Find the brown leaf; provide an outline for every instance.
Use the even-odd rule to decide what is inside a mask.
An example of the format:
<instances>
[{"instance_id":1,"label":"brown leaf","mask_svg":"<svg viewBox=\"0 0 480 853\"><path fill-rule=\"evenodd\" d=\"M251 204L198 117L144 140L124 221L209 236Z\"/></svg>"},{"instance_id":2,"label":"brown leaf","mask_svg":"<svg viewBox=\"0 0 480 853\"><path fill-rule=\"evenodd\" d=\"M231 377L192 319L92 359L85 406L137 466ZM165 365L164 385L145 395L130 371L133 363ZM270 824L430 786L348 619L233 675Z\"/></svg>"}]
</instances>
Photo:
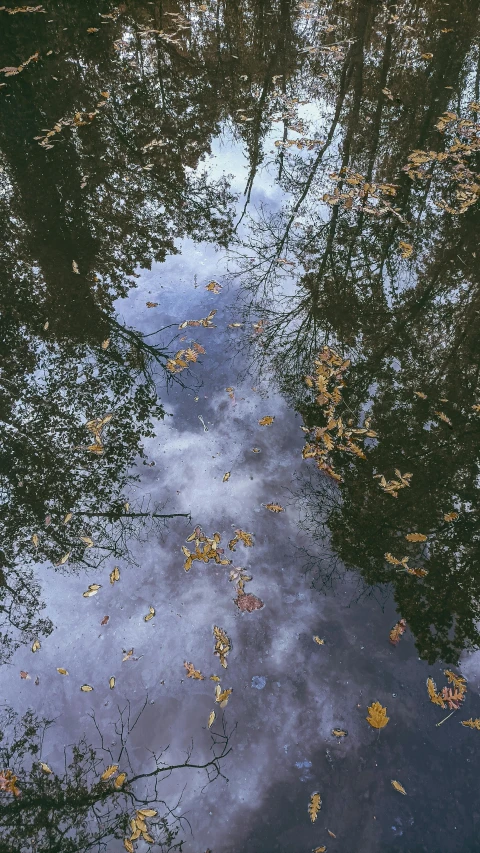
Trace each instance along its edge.
<instances>
[{"instance_id":1,"label":"brown leaf","mask_svg":"<svg viewBox=\"0 0 480 853\"><path fill-rule=\"evenodd\" d=\"M203 680L204 678L200 671L196 670L193 664L189 662L185 661L184 666L187 672L187 678L193 678L197 680Z\"/></svg>"},{"instance_id":2,"label":"brown leaf","mask_svg":"<svg viewBox=\"0 0 480 853\"><path fill-rule=\"evenodd\" d=\"M108 616L110 615L105 615L103 619L102 619L100 624L102 625L106 625L108 622L110 617Z\"/></svg>"},{"instance_id":3,"label":"brown leaf","mask_svg":"<svg viewBox=\"0 0 480 853\"><path fill-rule=\"evenodd\" d=\"M386 707L382 707L380 703L375 702L367 708L369 713L366 719L367 721L373 728L380 729L387 725L389 719L386 714Z\"/></svg>"},{"instance_id":4,"label":"brown leaf","mask_svg":"<svg viewBox=\"0 0 480 853\"><path fill-rule=\"evenodd\" d=\"M151 308L158 307L158 303L156 302L147 301L146 303L146 307Z\"/></svg>"},{"instance_id":5,"label":"brown leaf","mask_svg":"<svg viewBox=\"0 0 480 853\"><path fill-rule=\"evenodd\" d=\"M451 512L444 514L444 520L447 522L451 522L456 520L459 516L458 512L454 511L451 511Z\"/></svg>"},{"instance_id":6,"label":"brown leaf","mask_svg":"<svg viewBox=\"0 0 480 853\"><path fill-rule=\"evenodd\" d=\"M393 645L397 645L401 637L405 632L407 625L406 620L403 618L396 623L389 633L389 637L390 641Z\"/></svg>"},{"instance_id":7,"label":"brown leaf","mask_svg":"<svg viewBox=\"0 0 480 853\"><path fill-rule=\"evenodd\" d=\"M267 425L271 425L275 419L275 417L273 416L265 416L258 421L259 425L263 426Z\"/></svg>"},{"instance_id":8,"label":"brown leaf","mask_svg":"<svg viewBox=\"0 0 480 853\"><path fill-rule=\"evenodd\" d=\"M238 596L234 601L238 608L243 612L251 612L258 609L262 609L264 605L263 601L251 593L243 593L238 595Z\"/></svg>"},{"instance_id":9,"label":"brown leaf","mask_svg":"<svg viewBox=\"0 0 480 853\"><path fill-rule=\"evenodd\" d=\"M23 679L30 679L28 672L20 670L20 677Z\"/></svg>"},{"instance_id":10,"label":"brown leaf","mask_svg":"<svg viewBox=\"0 0 480 853\"><path fill-rule=\"evenodd\" d=\"M480 730L480 719L477 718L475 719L470 718L469 720L465 721L461 721L461 724L466 727L468 727L474 729Z\"/></svg>"},{"instance_id":11,"label":"brown leaf","mask_svg":"<svg viewBox=\"0 0 480 853\"><path fill-rule=\"evenodd\" d=\"M285 512L284 508L280 505L275 503L272 503L264 505L265 507L266 508L272 512L276 513Z\"/></svg>"},{"instance_id":12,"label":"brown leaf","mask_svg":"<svg viewBox=\"0 0 480 853\"><path fill-rule=\"evenodd\" d=\"M423 534L419 533L410 533L405 536L405 539L410 542L423 542L427 540L427 536Z\"/></svg>"},{"instance_id":13,"label":"brown leaf","mask_svg":"<svg viewBox=\"0 0 480 853\"><path fill-rule=\"evenodd\" d=\"M310 801L308 805L308 813L313 824L316 820L319 812L321 808L321 797L319 792L313 792L310 798Z\"/></svg>"},{"instance_id":14,"label":"brown leaf","mask_svg":"<svg viewBox=\"0 0 480 853\"><path fill-rule=\"evenodd\" d=\"M391 783L395 790L399 792L404 795L406 795L406 792L402 785L397 781L395 780L391 780Z\"/></svg>"}]
</instances>

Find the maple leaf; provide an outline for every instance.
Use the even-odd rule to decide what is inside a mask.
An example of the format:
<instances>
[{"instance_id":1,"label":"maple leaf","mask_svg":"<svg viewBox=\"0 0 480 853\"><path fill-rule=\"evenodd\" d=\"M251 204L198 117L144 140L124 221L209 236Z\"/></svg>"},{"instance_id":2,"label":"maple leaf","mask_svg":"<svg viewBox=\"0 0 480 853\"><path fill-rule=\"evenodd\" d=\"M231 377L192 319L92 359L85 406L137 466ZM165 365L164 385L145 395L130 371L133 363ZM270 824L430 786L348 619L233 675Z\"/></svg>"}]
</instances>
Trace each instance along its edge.
<instances>
[{"instance_id":1,"label":"maple leaf","mask_svg":"<svg viewBox=\"0 0 480 853\"><path fill-rule=\"evenodd\" d=\"M193 678L197 680L203 680L204 678L200 671L196 670L193 664L185 661L184 666L187 672L187 678Z\"/></svg>"},{"instance_id":2,"label":"maple leaf","mask_svg":"<svg viewBox=\"0 0 480 853\"><path fill-rule=\"evenodd\" d=\"M370 706L368 708L368 715L366 719L367 721L373 728L380 729L387 725L390 718L386 716L386 707L382 707L379 702L375 702Z\"/></svg>"},{"instance_id":3,"label":"maple leaf","mask_svg":"<svg viewBox=\"0 0 480 853\"><path fill-rule=\"evenodd\" d=\"M312 823L316 821L319 812L321 808L321 797L319 792L313 792L310 798L310 801L308 805L308 813Z\"/></svg>"},{"instance_id":4,"label":"maple leaf","mask_svg":"<svg viewBox=\"0 0 480 853\"><path fill-rule=\"evenodd\" d=\"M468 727L474 729L480 730L480 719L476 718L476 719L469 718L471 719L465 721L461 721L461 724L466 727Z\"/></svg>"}]
</instances>

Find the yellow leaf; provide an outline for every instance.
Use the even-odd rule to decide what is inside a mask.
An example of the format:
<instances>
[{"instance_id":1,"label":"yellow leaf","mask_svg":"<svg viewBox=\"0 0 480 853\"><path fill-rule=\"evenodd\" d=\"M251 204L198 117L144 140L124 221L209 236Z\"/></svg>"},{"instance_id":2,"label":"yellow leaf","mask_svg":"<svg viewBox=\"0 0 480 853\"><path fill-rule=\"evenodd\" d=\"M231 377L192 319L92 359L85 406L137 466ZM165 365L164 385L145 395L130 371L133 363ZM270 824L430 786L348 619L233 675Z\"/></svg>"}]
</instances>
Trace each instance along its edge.
<instances>
[{"instance_id":1,"label":"yellow leaf","mask_svg":"<svg viewBox=\"0 0 480 853\"><path fill-rule=\"evenodd\" d=\"M115 677L111 676L109 680L109 685L110 689L113 689L115 686Z\"/></svg>"},{"instance_id":2,"label":"yellow leaf","mask_svg":"<svg viewBox=\"0 0 480 853\"><path fill-rule=\"evenodd\" d=\"M316 634L313 638L314 642L315 642L319 645L323 645L325 641L318 636Z\"/></svg>"},{"instance_id":3,"label":"yellow leaf","mask_svg":"<svg viewBox=\"0 0 480 853\"><path fill-rule=\"evenodd\" d=\"M101 780L104 781L108 780L109 778L117 772L119 764L112 764L114 765L109 765L103 772L101 776Z\"/></svg>"},{"instance_id":4,"label":"yellow leaf","mask_svg":"<svg viewBox=\"0 0 480 853\"><path fill-rule=\"evenodd\" d=\"M220 682L220 678L219 677L215 675L211 675L209 679L215 682Z\"/></svg>"},{"instance_id":5,"label":"yellow leaf","mask_svg":"<svg viewBox=\"0 0 480 853\"><path fill-rule=\"evenodd\" d=\"M90 584L88 588L88 590L83 593L83 597L91 597L97 594L99 590L100 588L101 590L101 585L97 584Z\"/></svg>"},{"instance_id":6,"label":"yellow leaf","mask_svg":"<svg viewBox=\"0 0 480 853\"><path fill-rule=\"evenodd\" d=\"M32 541L34 545L35 548L38 548L39 544L39 538L37 534L33 534L32 537Z\"/></svg>"},{"instance_id":7,"label":"yellow leaf","mask_svg":"<svg viewBox=\"0 0 480 853\"><path fill-rule=\"evenodd\" d=\"M461 721L463 726L468 727L474 729L480 730L480 719L477 718L475 719L470 718L472 719L470 719L466 721Z\"/></svg>"},{"instance_id":8,"label":"yellow leaf","mask_svg":"<svg viewBox=\"0 0 480 853\"><path fill-rule=\"evenodd\" d=\"M136 826L142 833L147 832L147 826L145 822L141 816L140 817L136 816L138 817L135 820ZM137 814L138 816L138 811Z\"/></svg>"},{"instance_id":9,"label":"yellow leaf","mask_svg":"<svg viewBox=\"0 0 480 853\"><path fill-rule=\"evenodd\" d=\"M57 566L62 565L63 565L68 561L71 552L67 552L67 553L63 555L55 565Z\"/></svg>"},{"instance_id":10,"label":"yellow leaf","mask_svg":"<svg viewBox=\"0 0 480 853\"><path fill-rule=\"evenodd\" d=\"M222 287L218 282L214 281L210 281L206 286L207 291L209 291L215 293L219 293L222 288Z\"/></svg>"},{"instance_id":11,"label":"yellow leaf","mask_svg":"<svg viewBox=\"0 0 480 853\"><path fill-rule=\"evenodd\" d=\"M211 712L208 719L208 728L210 729L215 719L215 711L211 711Z\"/></svg>"},{"instance_id":12,"label":"yellow leaf","mask_svg":"<svg viewBox=\"0 0 480 853\"><path fill-rule=\"evenodd\" d=\"M144 621L147 622L151 620L154 616L155 614L155 610L154 608L150 606L149 609L149 613L144 616Z\"/></svg>"},{"instance_id":13,"label":"yellow leaf","mask_svg":"<svg viewBox=\"0 0 480 853\"><path fill-rule=\"evenodd\" d=\"M79 268L77 263L75 262L77 261L72 261L72 269L74 273L79 274Z\"/></svg>"},{"instance_id":14,"label":"yellow leaf","mask_svg":"<svg viewBox=\"0 0 480 853\"><path fill-rule=\"evenodd\" d=\"M132 648L125 653L123 659L122 657L122 662L124 662L128 660L133 656L134 650L133 648Z\"/></svg>"},{"instance_id":15,"label":"yellow leaf","mask_svg":"<svg viewBox=\"0 0 480 853\"><path fill-rule=\"evenodd\" d=\"M223 477L223 482L227 482L229 480L230 476L230 472L226 472Z\"/></svg>"},{"instance_id":16,"label":"yellow leaf","mask_svg":"<svg viewBox=\"0 0 480 853\"><path fill-rule=\"evenodd\" d=\"M52 774L53 772L49 766L45 763L44 762L40 762L40 765L43 771L47 774Z\"/></svg>"},{"instance_id":17,"label":"yellow leaf","mask_svg":"<svg viewBox=\"0 0 480 853\"><path fill-rule=\"evenodd\" d=\"M86 545L89 548L94 546L94 542L93 541L90 537L86 536L80 536L80 538Z\"/></svg>"},{"instance_id":18,"label":"yellow leaf","mask_svg":"<svg viewBox=\"0 0 480 853\"><path fill-rule=\"evenodd\" d=\"M317 792L312 793L308 807L308 813L313 824L316 820L319 812L321 808L321 795Z\"/></svg>"},{"instance_id":19,"label":"yellow leaf","mask_svg":"<svg viewBox=\"0 0 480 853\"><path fill-rule=\"evenodd\" d=\"M40 641L37 638L33 643L31 649L34 653L40 649L41 647Z\"/></svg>"},{"instance_id":20,"label":"yellow leaf","mask_svg":"<svg viewBox=\"0 0 480 853\"><path fill-rule=\"evenodd\" d=\"M82 685L80 689L84 692L89 692L93 691L93 687L89 685L85 684L86 685Z\"/></svg>"},{"instance_id":21,"label":"yellow leaf","mask_svg":"<svg viewBox=\"0 0 480 853\"><path fill-rule=\"evenodd\" d=\"M457 512L453 511L448 513L444 514L444 519L446 522L450 522L455 520L458 519L459 515Z\"/></svg>"},{"instance_id":22,"label":"yellow leaf","mask_svg":"<svg viewBox=\"0 0 480 853\"><path fill-rule=\"evenodd\" d=\"M328 834L333 838L336 838L336 835L331 831L327 829Z\"/></svg>"},{"instance_id":23,"label":"yellow leaf","mask_svg":"<svg viewBox=\"0 0 480 853\"><path fill-rule=\"evenodd\" d=\"M278 513L285 511L283 507L280 505L275 503L272 503L264 505L267 509L271 511L271 512Z\"/></svg>"},{"instance_id":24,"label":"yellow leaf","mask_svg":"<svg viewBox=\"0 0 480 853\"><path fill-rule=\"evenodd\" d=\"M435 683L432 678L427 678L427 688L430 701L434 704L438 705L443 708L446 707L441 695L437 693L436 687Z\"/></svg>"},{"instance_id":25,"label":"yellow leaf","mask_svg":"<svg viewBox=\"0 0 480 853\"><path fill-rule=\"evenodd\" d=\"M271 425L275 419L275 417L270 416L266 416L264 417L258 421L259 425L263 426L267 425Z\"/></svg>"},{"instance_id":26,"label":"yellow leaf","mask_svg":"<svg viewBox=\"0 0 480 853\"><path fill-rule=\"evenodd\" d=\"M399 247L401 251L401 256L403 259L407 259L411 257L413 253L413 246L410 244L403 241L399 241Z\"/></svg>"},{"instance_id":27,"label":"yellow leaf","mask_svg":"<svg viewBox=\"0 0 480 853\"><path fill-rule=\"evenodd\" d=\"M66 514L63 520L63 524L68 524L71 519L72 519L73 515L70 511L69 513Z\"/></svg>"},{"instance_id":28,"label":"yellow leaf","mask_svg":"<svg viewBox=\"0 0 480 853\"><path fill-rule=\"evenodd\" d=\"M338 738L345 737L347 736L348 732L345 730L337 729L333 729L331 734Z\"/></svg>"},{"instance_id":29,"label":"yellow leaf","mask_svg":"<svg viewBox=\"0 0 480 853\"><path fill-rule=\"evenodd\" d=\"M313 853L326 853L327 848L325 847L327 846L321 846L323 847L318 847L314 849Z\"/></svg>"},{"instance_id":30,"label":"yellow leaf","mask_svg":"<svg viewBox=\"0 0 480 853\"><path fill-rule=\"evenodd\" d=\"M233 689L226 689L226 690L219 692L216 696L216 702L220 704L222 708L227 702L229 697L233 691L231 690Z\"/></svg>"},{"instance_id":31,"label":"yellow leaf","mask_svg":"<svg viewBox=\"0 0 480 853\"><path fill-rule=\"evenodd\" d=\"M124 842L124 846L127 851L127 853L134 853L134 849L133 844L128 838L125 838L123 844Z\"/></svg>"},{"instance_id":32,"label":"yellow leaf","mask_svg":"<svg viewBox=\"0 0 480 853\"><path fill-rule=\"evenodd\" d=\"M102 342L101 347L104 351L105 350L109 347L110 341L110 339L107 339Z\"/></svg>"},{"instance_id":33,"label":"yellow leaf","mask_svg":"<svg viewBox=\"0 0 480 853\"><path fill-rule=\"evenodd\" d=\"M440 411L435 411L435 413L441 420L449 425L449 426L453 428L453 425L451 421L448 417L447 415Z\"/></svg>"},{"instance_id":34,"label":"yellow leaf","mask_svg":"<svg viewBox=\"0 0 480 853\"><path fill-rule=\"evenodd\" d=\"M120 580L120 571L118 566L116 566L112 571L109 576L110 581L111 585Z\"/></svg>"},{"instance_id":35,"label":"yellow leaf","mask_svg":"<svg viewBox=\"0 0 480 853\"><path fill-rule=\"evenodd\" d=\"M148 808L144 809L137 810L137 814L139 814L145 817L153 817L157 815L157 810Z\"/></svg>"},{"instance_id":36,"label":"yellow leaf","mask_svg":"<svg viewBox=\"0 0 480 853\"><path fill-rule=\"evenodd\" d=\"M65 668L59 667L61 668L57 668L57 672L62 675L66 676L70 674L68 672Z\"/></svg>"},{"instance_id":37,"label":"yellow leaf","mask_svg":"<svg viewBox=\"0 0 480 853\"><path fill-rule=\"evenodd\" d=\"M422 53L420 57L426 60L429 60L433 58L433 54L428 52L426 53Z\"/></svg>"},{"instance_id":38,"label":"yellow leaf","mask_svg":"<svg viewBox=\"0 0 480 853\"><path fill-rule=\"evenodd\" d=\"M146 832L142 832L142 836L145 841L147 841L147 843L153 844L155 839Z\"/></svg>"},{"instance_id":39,"label":"yellow leaf","mask_svg":"<svg viewBox=\"0 0 480 853\"><path fill-rule=\"evenodd\" d=\"M427 395L424 393L420 391L415 391L414 393L421 399L427 399Z\"/></svg>"},{"instance_id":40,"label":"yellow leaf","mask_svg":"<svg viewBox=\"0 0 480 853\"><path fill-rule=\"evenodd\" d=\"M369 724L375 728L380 729L387 725L389 719L386 714L386 707L382 707L380 703L375 702L367 708L369 713L366 719Z\"/></svg>"},{"instance_id":41,"label":"yellow leaf","mask_svg":"<svg viewBox=\"0 0 480 853\"><path fill-rule=\"evenodd\" d=\"M395 780L391 780L391 783L395 790L399 792L404 795L406 795L406 792L402 785L397 781Z\"/></svg>"},{"instance_id":42,"label":"yellow leaf","mask_svg":"<svg viewBox=\"0 0 480 853\"><path fill-rule=\"evenodd\" d=\"M185 661L184 666L187 672L187 678L193 678L197 680L203 680L204 678L200 671L197 671L192 663Z\"/></svg>"},{"instance_id":43,"label":"yellow leaf","mask_svg":"<svg viewBox=\"0 0 480 853\"><path fill-rule=\"evenodd\" d=\"M115 780L114 784L117 789L121 788L122 786L125 782L127 777L126 773L120 773L116 779Z\"/></svg>"},{"instance_id":44,"label":"yellow leaf","mask_svg":"<svg viewBox=\"0 0 480 853\"><path fill-rule=\"evenodd\" d=\"M423 542L427 540L427 536L423 534L417 533L410 533L405 536L405 539L410 542Z\"/></svg>"}]
</instances>

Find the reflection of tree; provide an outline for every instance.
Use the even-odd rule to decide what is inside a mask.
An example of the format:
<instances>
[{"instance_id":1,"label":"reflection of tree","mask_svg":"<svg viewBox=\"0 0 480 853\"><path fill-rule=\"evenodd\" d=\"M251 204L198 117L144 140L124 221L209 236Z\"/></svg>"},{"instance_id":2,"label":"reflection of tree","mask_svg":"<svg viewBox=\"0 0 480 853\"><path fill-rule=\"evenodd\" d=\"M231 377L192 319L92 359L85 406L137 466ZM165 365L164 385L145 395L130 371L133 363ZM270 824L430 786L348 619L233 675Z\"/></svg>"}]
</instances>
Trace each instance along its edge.
<instances>
[{"instance_id":1,"label":"reflection of tree","mask_svg":"<svg viewBox=\"0 0 480 853\"><path fill-rule=\"evenodd\" d=\"M207 784L222 775L222 765L231 748L226 730L211 734L210 756L201 760L194 758L192 746L180 762L167 761L167 749L157 753L145 750L145 755L136 750L134 757L129 754L128 741L147 704L135 715L127 702L114 726L116 748L106 746L106 736L92 717L98 735L96 744L91 744L85 736L65 749L63 767L42 765L42 749L51 721L38 719L30 710L21 719L9 708L4 708L0 723L0 819L1 835L0 848L2 852L70 853L92 850L105 851L115 839L132 839L133 850L137 848L136 834L141 842L145 839L163 851L183 849L180 833L188 821L179 811L180 802L168 803L162 794L162 783L173 774L179 775L189 771L204 771ZM113 765L109 779L102 779L102 774ZM133 829L131 819L136 819L141 822ZM138 813L143 810L151 813L145 816Z\"/></svg>"},{"instance_id":2,"label":"reflection of tree","mask_svg":"<svg viewBox=\"0 0 480 853\"><path fill-rule=\"evenodd\" d=\"M326 71L323 91L316 77L318 114L296 139L279 139L280 181L289 197L277 212L258 211L239 251L248 313L263 320L255 348L259 358L276 368L281 387L309 425L325 427L321 407L305 395L303 377L310 372L314 355L326 342L352 357L345 393L343 418L360 425L367 410L379 437L363 460L341 450L335 457L335 468L344 481L337 487L323 475L302 491L307 527L319 541L329 541L345 565L358 568L368 585L392 583L396 602L415 636L419 652L431 661L438 657L455 659L463 647L479 643L477 515L479 420L472 407L479 402L479 341L476 329L480 303L480 284L476 248L478 229L478 127L474 108L478 9L464 4L461 27L436 39L432 58L421 62L417 39L400 28L394 7L381 9L377 4L361 2L350 8L342 26L345 42L334 71ZM395 468L413 473L411 484L395 499L381 491L376 473L393 478ZM387 552L429 572L423 580L384 560ZM438 119L450 105L447 84L461 91L454 109L459 118ZM325 43L318 39L310 63L319 67L325 60ZM405 534L418 531L429 536L425 547L405 541ZM428 16L437 14L436 4L425 6L424 35L428 34ZM446 522L442 516L455 508L461 513L457 522ZM321 582L329 581L331 566L320 563ZM332 97L326 111L321 97ZM409 60L408 48L419 52Z\"/></svg>"}]
</instances>

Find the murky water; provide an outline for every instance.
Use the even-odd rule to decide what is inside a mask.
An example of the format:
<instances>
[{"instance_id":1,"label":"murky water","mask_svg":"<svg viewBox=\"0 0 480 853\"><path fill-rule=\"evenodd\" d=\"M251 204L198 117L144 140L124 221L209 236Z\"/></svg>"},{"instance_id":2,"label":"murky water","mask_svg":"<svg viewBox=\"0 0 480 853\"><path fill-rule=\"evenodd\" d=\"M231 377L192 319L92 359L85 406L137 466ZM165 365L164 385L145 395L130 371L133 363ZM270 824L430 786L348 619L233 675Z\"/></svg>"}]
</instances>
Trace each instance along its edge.
<instances>
[{"instance_id":1,"label":"murky water","mask_svg":"<svg viewBox=\"0 0 480 853\"><path fill-rule=\"evenodd\" d=\"M477 851L480 724L479 321L480 70L478 0L384 3L367 0L178 3L50 1L40 6L0 7L1 417L2 421L0 619L3 704L0 731L0 853L173 850L189 853L248 853Z\"/></svg>"}]
</instances>

